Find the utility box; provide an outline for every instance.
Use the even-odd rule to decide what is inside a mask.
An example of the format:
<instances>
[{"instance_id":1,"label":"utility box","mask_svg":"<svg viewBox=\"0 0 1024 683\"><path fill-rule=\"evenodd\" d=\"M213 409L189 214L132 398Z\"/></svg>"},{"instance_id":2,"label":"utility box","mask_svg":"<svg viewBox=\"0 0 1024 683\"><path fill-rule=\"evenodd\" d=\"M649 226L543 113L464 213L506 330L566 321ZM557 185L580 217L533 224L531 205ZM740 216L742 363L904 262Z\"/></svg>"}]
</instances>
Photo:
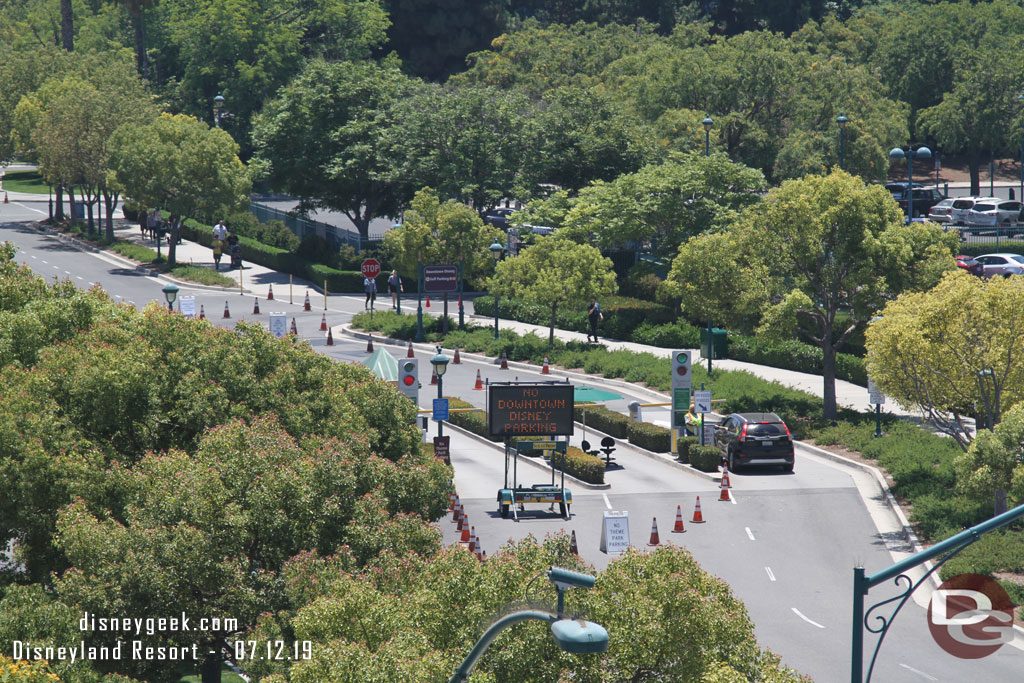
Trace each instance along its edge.
<instances>
[{"instance_id":1,"label":"utility box","mask_svg":"<svg viewBox=\"0 0 1024 683\"><path fill-rule=\"evenodd\" d=\"M718 328L706 328L701 328L701 356L704 358L710 358L713 360L723 359L727 357L727 330Z\"/></svg>"}]
</instances>

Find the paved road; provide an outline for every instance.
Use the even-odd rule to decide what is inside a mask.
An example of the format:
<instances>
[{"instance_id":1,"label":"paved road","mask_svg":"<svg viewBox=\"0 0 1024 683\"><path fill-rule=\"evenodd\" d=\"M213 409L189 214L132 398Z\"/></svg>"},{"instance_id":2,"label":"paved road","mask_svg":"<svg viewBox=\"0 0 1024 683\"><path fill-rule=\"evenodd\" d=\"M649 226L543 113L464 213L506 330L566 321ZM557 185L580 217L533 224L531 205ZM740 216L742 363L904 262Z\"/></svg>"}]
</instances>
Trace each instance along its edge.
<instances>
[{"instance_id":1,"label":"paved road","mask_svg":"<svg viewBox=\"0 0 1024 683\"><path fill-rule=\"evenodd\" d=\"M749 609L761 643L782 654L786 663L822 681L845 680L849 665L851 567L862 562L871 573L892 564L892 556L857 487L854 474L838 465L811 457L801 457L794 474L756 473L733 475L735 503L718 502L714 483L622 447L617 455L622 468L608 472L609 490L598 491L572 486L575 500L569 522L534 506L518 522L498 517L494 498L505 474L502 451L448 429L453 438L452 453L458 490L487 553L492 556L506 540L543 535L561 529L576 531L583 558L602 568L610 559L598 550L602 513L607 509L629 510L633 545L645 549L653 516L658 518L661 541L686 545L705 569L727 581ZM108 255L83 253L22 225L8 222L13 215L29 219L32 207L5 206L0 214L0 239L12 239L20 248L18 258L43 275L69 277L82 288L98 281L116 299L139 305L162 300L162 280L141 274ZM939 650L928 633L922 608L909 602L888 637L874 678L879 681L978 680L1006 681L1018 679L1024 659L1020 651L1006 646L996 655L977 662L957 660ZM261 300L261 322L272 308L295 316L299 332L318 351L347 362L365 359L365 342L337 337L337 346L327 347L319 326L322 302L310 312L301 311L301 300L289 305L279 294L274 303ZM467 357L461 366L450 365L444 381L445 395L458 395L482 407L484 394L471 389L478 368L487 379L538 379L534 370L498 370L493 363L476 363ZM243 317L253 321L251 296L183 286L181 295L195 295L214 323L232 325ZM362 298L337 296L329 299L327 315L332 325L341 325L362 308ZM550 481L549 472L525 464L519 473L526 484ZM671 534L676 506L682 506L687 533ZM700 495L706 524L690 524L694 504ZM634 398L647 400L643 391L624 389L614 408ZM437 389L424 381L419 404L427 408ZM447 541L455 541L454 524L440 521ZM225 299L231 303L232 320L219 318ZM420 349L421 368L428 368L428 352ZM878 589L872 597L880 600L887 594Z\"/></svg>"}]
</instances>

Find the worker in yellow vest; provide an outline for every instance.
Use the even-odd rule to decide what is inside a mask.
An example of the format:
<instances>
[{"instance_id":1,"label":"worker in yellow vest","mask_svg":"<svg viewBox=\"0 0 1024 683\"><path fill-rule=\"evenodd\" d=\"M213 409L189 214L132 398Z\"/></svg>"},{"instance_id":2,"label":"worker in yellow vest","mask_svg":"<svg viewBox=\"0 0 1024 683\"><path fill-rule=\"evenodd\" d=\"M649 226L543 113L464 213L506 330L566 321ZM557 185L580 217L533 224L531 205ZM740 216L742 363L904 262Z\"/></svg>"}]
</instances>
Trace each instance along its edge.
<instances>
[{"instance_id":1,"label":"worker in yellow vest","mask_svg":"<svg viewBox=\"0 0 1024 683\"><path fill-rule=\"evenodd\" d=\"M695 406L690 404L689 409L684 418L686 430L689 435L694 436L700 435L703 425L703 413L695 413Z\"/></svg>"}]
</instances>

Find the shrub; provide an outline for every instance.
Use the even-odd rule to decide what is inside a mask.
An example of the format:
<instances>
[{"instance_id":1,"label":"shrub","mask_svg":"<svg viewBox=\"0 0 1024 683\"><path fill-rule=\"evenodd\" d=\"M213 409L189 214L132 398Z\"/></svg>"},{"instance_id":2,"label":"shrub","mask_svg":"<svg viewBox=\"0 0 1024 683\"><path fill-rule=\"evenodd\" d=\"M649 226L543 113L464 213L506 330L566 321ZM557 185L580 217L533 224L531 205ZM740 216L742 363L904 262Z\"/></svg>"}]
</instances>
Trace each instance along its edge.
<instances>
[{"instance_id":1,"label":"shrub","mask_svg":"<svg viewBox=\"0 0 1024 683\"><path fill-rule=\"evenodd\" d=\"M125 218L126 219L132 222L137 222L139 218L139 213L144 209L139 203L129 199L125 199L122 203L122 211Z\"/></svg>"},{"instance_id":2,"label":"shrub","mask_svg":"<svg viewBox=\"0 0 1024 683\"><path fill-rule=\"evenodd\" d=\"M690 462L690 454L693 448L697 447L700 443L700 439L695 436L685 436L677 439L677 447L679 459L683 462Z\"/></svg>"},{"instance_id":3,"label":"shrub","mask_svg":"<svg viewBox=\"0 0 1024 683\"><path fill-rule=\"evenodd\" d=\"M749 336L729 335L728 358L738 360L814 374L821 374L823 370L823 354L820 348L795 340L768 340ZM839 353L836 358L836 377L863 386L867 385L867 374L864 359L849 354Z\"/></svg>"},{"instance_id":4,"label":"shrub","mask_svg":"<svg viewBox=\"0 0 1024 683\"><path fill-rule=\"evenodd\" d=\"M671 451L671 431L667 428L649 423L636 422L628 425L628 441L637 446L658 453L666 453Z\"/></svg>"},{"instance_id":5,"label":"shrub","mask_svg":"<svg viewBox=\"0 0 1024 683\"><path fill-rule=\"evenodd\" d=\"M683 349L698 348L700 341L700 329L684 321L657 325L645 322L635 329L630 337L632 342L672 349Z\"/></svg>"},{"instance_id":6,"label":"shrub","mask_svg":"<svg viewBox=\"0 0 1024 683\"><path fill-rule=\"evenodd\" d=\"M565 472L585 482L596 484L604 484L605 463L603 459L590 455L575 447L569 447L565 456L564 465ZM560 471L563 460L561 453L552 453L552 466Z\"/></svg>"},{"instance_id":7,"label":"shrub","mask_svg":"<svg viewBox=\"0 0 1024 683\"><path fill-rule=\"evenodd\" d=\"M603 406L587 406L585 412L586 426L605 433L613 437L621 439L627 437L627 429L629 425L629 418L622 414L611 410ZM574 408L575 420L583 422L584 417L584 409L580 405Z\"/></svg>"},{"instance_id":8,"label":"shrub","mask_svg":"<svg viewBox=\"0 0 1024 683\"><path fill-rule=\"evenodd\" d=\"M599 327L601 335L629 340L633 330L645 321L656 324L675 321L675 315L669 307L647 301L622 297L610 297L601 302L604 320ZM550 308L514 299L502 298L499 312L502 317L532 324L547 326L550 324ZM579 310L559 310L556 315L556 327L584 333L590 331L585 309ZM493 316L494 310L494 299L490 295L474 298L474 310L478 315Z\"/></svg>"},{"instance_id":9,"label":"shrub","mask_svg":"<svg viewBox=\"0 0 1024 683\"><path fill-rule=\"evenodd\" d=\"M692 445L689 449L689 460L691 465L697 469L706 472L714 472L718 470L722 460L721 452L719 448L715 446L710 446Z\"/></svg>"}]
</instances>

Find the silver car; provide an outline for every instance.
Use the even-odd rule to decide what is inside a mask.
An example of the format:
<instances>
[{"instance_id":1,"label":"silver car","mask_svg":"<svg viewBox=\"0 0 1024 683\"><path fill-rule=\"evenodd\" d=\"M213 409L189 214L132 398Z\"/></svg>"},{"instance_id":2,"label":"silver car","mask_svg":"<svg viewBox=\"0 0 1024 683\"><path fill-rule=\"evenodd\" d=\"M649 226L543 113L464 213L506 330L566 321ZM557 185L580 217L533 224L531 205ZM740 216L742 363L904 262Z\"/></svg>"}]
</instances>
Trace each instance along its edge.
<instances>
[{"instance_id":1,"label":"silver car","mask_svg":"<svg viewBox=\"0 0 1024 683\"><path fill-rule=\"evenodd\" d=\"M994 201L978 200L967 213L965 221L968 226L991 227L1011 225L1019 222L1022 206L1021 202L1010 200L998 200Z\"/></svg>"},{"instance_id":2,"label":"silver car","mask_svg":"<svg viewBox=\"0 0 1024 683\"><path fill-rule=\"evenodd\" d=\"M1024 274L1024 256L1018 254L1006 253L994 253L976 257L976 261L982 264L982 276L987 278L997 276L1009 277L1011 275L1019 275Z\"/></svg>"},{"instance_id":3,"label":"silver car","mask_svg":"<svg viewBox=\"0 0 1024 683\"><path fill-rule=\"evenodd\" d=\"M951 209L950 216L950 222L955 225L965 225L969 211L973 208L976 203L984 201L996 202L1001 201L996 197L968 196L954 199Z\"/></svg>"},{"instance_id":4,"label":"silver car","mask_svg":"<svg viewBox=\"0 0 1024 683\"><path fill-rule=\"evenodd\" d=\"M947 198L934 205L931 209L928 216L929 220L937 223L946 224L950 223L952 219L951 214L953 202L956 201L952 198Z\"/></svg>"}]
</instances>

